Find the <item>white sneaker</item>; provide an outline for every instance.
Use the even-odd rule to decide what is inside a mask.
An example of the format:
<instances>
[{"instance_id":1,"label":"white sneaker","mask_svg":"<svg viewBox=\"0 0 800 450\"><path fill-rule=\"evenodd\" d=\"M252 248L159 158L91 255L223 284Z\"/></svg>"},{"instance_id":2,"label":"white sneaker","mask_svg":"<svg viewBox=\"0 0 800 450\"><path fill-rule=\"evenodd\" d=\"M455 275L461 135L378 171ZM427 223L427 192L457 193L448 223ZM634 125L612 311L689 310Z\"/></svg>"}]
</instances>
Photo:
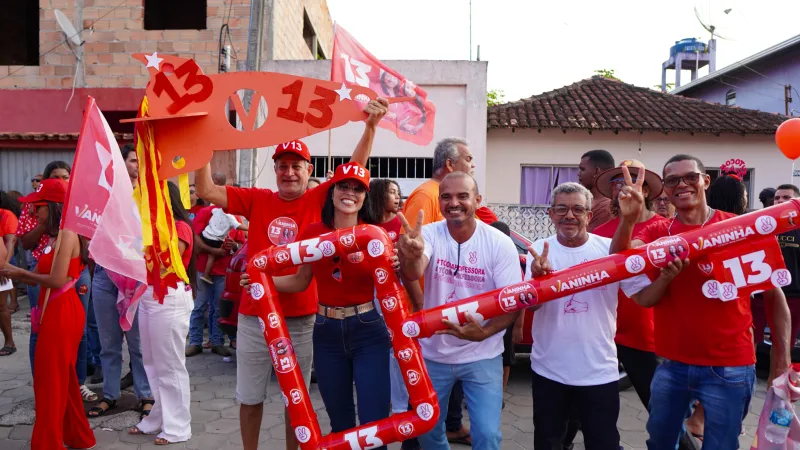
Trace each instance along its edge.
<instances>
[{"instance_id":1,"label":"white sneaker","mask_svg":"<svg viewBox=\"0 0 800 450\"><path fill-rule=\"evenodd\" d=\"M93 402L98 400L98 397L96 393L95 393L84 384L80 386L81 395L84 402Z\"/></svg>"}]
</instances>

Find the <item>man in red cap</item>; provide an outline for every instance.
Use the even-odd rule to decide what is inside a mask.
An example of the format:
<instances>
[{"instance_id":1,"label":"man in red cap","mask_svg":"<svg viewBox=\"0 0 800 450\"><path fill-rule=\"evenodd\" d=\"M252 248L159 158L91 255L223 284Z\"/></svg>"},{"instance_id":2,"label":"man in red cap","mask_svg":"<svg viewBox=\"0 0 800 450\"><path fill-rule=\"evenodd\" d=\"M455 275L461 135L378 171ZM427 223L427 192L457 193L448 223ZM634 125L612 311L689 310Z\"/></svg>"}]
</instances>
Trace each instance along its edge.
<instances>
[{"instance_id":1,"label":"man in red cap","mask_svg":"<svg viewBox=\"0 0 800 450\"><path fill-rule=\"evenodd\" d=\"M306 226L321 220L321 212L330 185L328 180L317 188L309 190L307 184L313 170L310 153L304 142L297 140L278 145L273 157L278 191L256 188L238 188L230 186L217 186L213 183L209 164L197 171L195 179L197 196L210 203L219 206L230 213L243 216L249 220L248 253L254 255L273 246L294 242ZM272 364L251 297L244 293L240 304L237 333L237 398L240 402L240 425L244 450L253 450L257 448L263 409ZM312 281L308 288L302 292L278 296L297 359L307 387L310 383L312 359L312 335L317 309L317 296L316 283ZM350 160L365 166L371 151L377 125L388 110L388 101L380 98L368 103L364 110L368 115L365 130ZM286 449L297 449L298 445L287 416L286 421ZM296 273L296 267L272 275L286 275Z\"/></svg>"}]
</instances>

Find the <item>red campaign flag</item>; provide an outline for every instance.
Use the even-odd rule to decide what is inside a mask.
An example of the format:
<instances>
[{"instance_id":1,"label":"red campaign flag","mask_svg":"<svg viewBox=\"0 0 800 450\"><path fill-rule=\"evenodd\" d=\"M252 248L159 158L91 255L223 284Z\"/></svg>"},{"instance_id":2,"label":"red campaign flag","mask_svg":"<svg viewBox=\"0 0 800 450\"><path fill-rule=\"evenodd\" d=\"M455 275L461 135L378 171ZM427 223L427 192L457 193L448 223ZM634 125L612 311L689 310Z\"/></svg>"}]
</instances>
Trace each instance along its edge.
<instances>
[{"instance_id":1,"label":"red campaign flag","mask_svg":"<svg viewBox=\"0 0 800 450\"><path fill-rule=\"evenodd\" d=\"M427 92L402 75L385 65L361 45L345 30L337 24L335 30L331 74L331 81L355 84L372 89L383 98L414 97L413 101L402 102L391 104L388 112L378 126L393 131L401 139L420 145L428 145L433 138L436 109L434 103L427 99Z\"/></svg>"}]
</instances>

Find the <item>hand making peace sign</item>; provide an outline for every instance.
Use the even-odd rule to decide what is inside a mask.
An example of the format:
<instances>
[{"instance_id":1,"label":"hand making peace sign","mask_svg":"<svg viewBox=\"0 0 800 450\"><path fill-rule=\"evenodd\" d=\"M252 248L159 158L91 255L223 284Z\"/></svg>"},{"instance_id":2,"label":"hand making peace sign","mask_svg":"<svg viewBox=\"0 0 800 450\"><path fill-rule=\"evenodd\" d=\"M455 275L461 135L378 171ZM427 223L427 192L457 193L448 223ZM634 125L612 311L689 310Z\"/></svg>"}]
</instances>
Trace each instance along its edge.
<instances>
[{"instance_id":1,"label":"hand making peace sign","mask_svg":"<svg viewBox=\"0 0 800 450\"><path fill-rule=\"evenodd\" d=\"M548 274L553 271L551 265L547 258L549 251L549 242L544 242L542 254L540 255L534 250L532 246L528 246L529 251L533 257L533 260L531 264L531 273L532 277L536 277Z\"/></svg>"},{"instance_id":2,"label":"hand making peace sign","mask_svg":"<svg viewBox=\"0 0 800 450\"><path fill-rule=\"evenodd\" d=\"M424 251L424 241L421 233L421 229L424 217L424 211L420 210L414 227L412 228L402 213L397 213L405 233L400 236L397 247L401 258L409 260L416 260L422 258Z\"/></svg>"},{"instance_id":3,"label":"hand making peace sign","mask_svg":"<svg viewBox=\"0 0 800 450\"><path fill-rule=\"evenodd\" d=\"M645 178L645 172L644 167L640 168L635 182L632 181L629 169L626 165L621 167L625 182L625 186L620 191L618 196L620 216L625 219L632 220L636 220L644 207L644 197L642 192L642 188Z\"/></svg>"}]
</instances>

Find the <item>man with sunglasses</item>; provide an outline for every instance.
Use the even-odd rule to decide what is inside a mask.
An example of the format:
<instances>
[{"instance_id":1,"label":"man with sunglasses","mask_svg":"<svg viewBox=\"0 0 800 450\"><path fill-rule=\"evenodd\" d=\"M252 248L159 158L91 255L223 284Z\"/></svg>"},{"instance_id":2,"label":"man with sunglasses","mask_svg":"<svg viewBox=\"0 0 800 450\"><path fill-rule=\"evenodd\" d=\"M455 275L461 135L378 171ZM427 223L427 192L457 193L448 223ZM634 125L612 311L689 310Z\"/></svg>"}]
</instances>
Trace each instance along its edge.
<instances>
[{"instance_id":1,"label":"man with sunglasses","mask_svg":"<svg viewBox=\"0 0 800 450\"><path fill-rule=\"evenodd\" d=\"M619 449L619 433L616 426L619 413L618 372L617 352L614 341L619 290L634 298L645 293L654 296L660 296L672 276L669 272L653 283L643 275L578 293L569 292L575 286L598 283L609 276L603 268L588 269L577 276L558 280L557 288L564 296L537 306L532 329L531 367L533 372L533 396L534 450L549 450L562 447L568 421L574 413L580 421L587 450ZM556 229L556 235L536 241L531 247L526 270L526 279L545 275L554 270L564 269L608 256L611 240L588 232L588 225L592 218L592 193L580 184L568 182L557 186L552 193L549 216Z\"/></svg>"},{"instance_id":2,"label":"man with sunglasses","mask_svg":"<svg viewBox=\"0 0 800 450\"><path fill-rule=\"evenodd\" d=\"M32 191L34 192L38 190L39 186L41 183L43 176L42 174L37 174L31 179Z\"/></svg>"},{"instance_id":3,"label":"man with sunglasses","mask_svg":"<svg viewBox=\"0 0 800 450\"><path fill-rule=\"evenodd\" d=\"M710 448L737 449L743 418L748 413L755 380L755 357L752 332L752 317L747 298L726 302L704 295L703 283L714 278L702 262L676 258L661 271L679 271L661 299L644 295L634 299L642 306L653 307L655 327L655 351L666 361L657 368L651 387L650 413L647 425L649 450L673 450L683 432L683 423L695 401L699 400L705 407L704 445ZM627 168L622 168L627 181L619 195L621 221L613 240L611 251L616 252L650 243L662 237L673 236L730 218L735 215L708 208L705 194L710 182L702 161L691 155L676 155L668 160L663 169L664 189L676 209L676 218L651 224L632 239L634 227L644 205L642 190L644 178L632 182ZM773 341L771 360L770 381L789 368L789 312L783 292L776 288L763 292Z\"/></svg>"},{"instance_id":4,"label":"man with sunglasses","mask_svg":"<svg viewBox=\"0 0 800 450\"><path fill-rule=\"evenodd\" d=\"M273 156L278 191L256 188L238 188L230 186L218 186L213 183L209 164L197 171L195 179L198 197L210 203L221 207L228 213L244 216L249 221L248 254L252 256L273 246L291 243L302 233L306 226L321 220L321 213L330 184L330 180L313 189L307 189L307 183L313 171L310 152L304 142L297 140L278 145ZM267 387L272 368L271 360L259 323L255 305L249 294L244 293L240 302L237 333L237 381L236 396L240 403L240 426L244 450L255 450L258 446L264 401L267 395ZM313 280L305 291L289 294L279 293L279 300L297 359L307 387L310 383L313 354L312 335L318 303L316 285ZM368 103L364 110L368 115L364 132L350 160L365 166L371 152L377 125L388 110L388 100L380 98ZM285 420L286 449L296 449L298 445L287 416ZM297 266L272 275L289 275L297 272Z\"/></svg>"}]
</instances>

